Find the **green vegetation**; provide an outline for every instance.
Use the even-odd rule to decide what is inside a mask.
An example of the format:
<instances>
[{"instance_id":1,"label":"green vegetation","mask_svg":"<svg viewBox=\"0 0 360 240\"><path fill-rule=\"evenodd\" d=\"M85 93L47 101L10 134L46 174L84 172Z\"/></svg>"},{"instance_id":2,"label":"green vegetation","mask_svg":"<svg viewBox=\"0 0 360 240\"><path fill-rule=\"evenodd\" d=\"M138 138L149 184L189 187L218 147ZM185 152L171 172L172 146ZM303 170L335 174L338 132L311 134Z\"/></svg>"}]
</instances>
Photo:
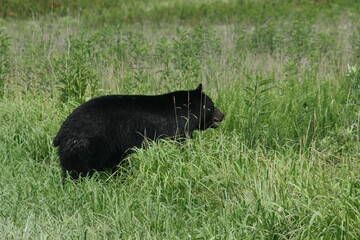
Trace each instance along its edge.
<instances>
[{"instance_id":1,"label":"green vegetation","mask_svg":"<svg viewBox=\"0 0 360 240\"><path fill-rule=\"evenodd\" d=\"M357 239L360 235L360 53L360 2L353 0L313 0L283 1L277 0L209 1L162 0L142 1L65 1L14 1L0 0L0 131L0 239ZM157 94L183 89L194 89L200 82L226 117L220 128L199 133L183 144L166 141L150 144L129 157L130 166L120 174L101 173L77 183L67 180L63 185L57 154L51 143L62 122L75 107L94 96L109 94Z\"/></svg>"}]
</instances>

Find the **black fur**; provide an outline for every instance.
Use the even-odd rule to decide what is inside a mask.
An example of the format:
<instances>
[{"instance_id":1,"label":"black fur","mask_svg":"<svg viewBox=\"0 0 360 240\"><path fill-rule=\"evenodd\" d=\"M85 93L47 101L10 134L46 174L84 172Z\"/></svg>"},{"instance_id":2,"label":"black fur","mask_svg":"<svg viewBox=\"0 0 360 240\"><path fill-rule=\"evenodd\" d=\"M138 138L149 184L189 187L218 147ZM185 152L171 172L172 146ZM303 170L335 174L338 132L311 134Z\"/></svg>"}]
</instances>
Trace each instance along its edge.
<instances>
[{"instance_id":1,"label":"black fur","mask_svg":"<svg viewBox=\"0 0 360 240\"><path fill-rule=\"evenodd\" d=\"M191 137L193 131L197 129L204 130L210 127L217 127L222 120L224 115L214 107L212 100L202 92L201 83L196 90L171 92L167 94L154 96L134 95L111 95L98 97L84 103L74 110L63 123L53 143L55 147L59 147L60 162L64 173L68 172L73 179L92 173L95 170L102 170L114 167L119 164L132 147L141 147L144 137L153 140L166 137L175 138Z\"/></svg>"}]
</instances>

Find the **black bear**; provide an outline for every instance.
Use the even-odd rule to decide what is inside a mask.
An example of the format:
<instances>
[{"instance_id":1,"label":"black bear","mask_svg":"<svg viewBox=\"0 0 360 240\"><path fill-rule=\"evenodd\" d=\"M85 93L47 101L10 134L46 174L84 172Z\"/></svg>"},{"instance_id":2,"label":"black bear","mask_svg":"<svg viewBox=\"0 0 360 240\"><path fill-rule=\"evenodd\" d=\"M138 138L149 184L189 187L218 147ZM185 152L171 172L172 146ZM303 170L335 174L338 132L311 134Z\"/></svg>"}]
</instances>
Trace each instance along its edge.
<instances>
[{"instance_id":1,"label":"black bear","mask_svg":"<svg viewBox=\"0 0 360 240\"><path fill-rule=\"evenodd\" d=\"M142 95L110 95L98 97L83 103L71 113L62 125L53 143L55 147L59 146L60 162L65 175L67 171L72 178L76 179L81 176L91 175L95 170L100 171L117 166L132 147L141 147L144 138L154 140L161 138L181 139L192 136L194 130L204 130L208 128L216 128L223 119L225 115L214 107L212 100L202 92L201 84L194 90L173 92L161 95L150 96Z\"/></svg>"}]
</instances>

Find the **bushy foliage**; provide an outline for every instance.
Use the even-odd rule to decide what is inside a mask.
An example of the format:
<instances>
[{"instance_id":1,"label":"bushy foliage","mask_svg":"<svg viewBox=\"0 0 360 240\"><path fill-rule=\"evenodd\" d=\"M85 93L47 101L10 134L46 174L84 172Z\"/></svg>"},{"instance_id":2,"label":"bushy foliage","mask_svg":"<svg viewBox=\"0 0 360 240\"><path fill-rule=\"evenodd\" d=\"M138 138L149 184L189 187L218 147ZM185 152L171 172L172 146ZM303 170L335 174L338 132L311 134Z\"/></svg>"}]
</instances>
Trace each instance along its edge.
<instances>
[{"instance_id":1,"label":"bushy foliage","mask_svg":"<svg viewBox=\"0 0 360 240\"><path fill-rule=\"evenodd\" d=\"M10 71L10 67L9 50L9 38L6 33L4 28L0 25L0 97L1 99L4 95L4 91L6 80L7 75Z\"/></svg>"},{"instance_id":2,"label":"bushy foliage","mask_svg":"<svg viewBox=\"0 0 360 240\"><path fill-rule=\"evenodd\" d=\"M62 56L56 63L57 79L59 84L60 94L60 100L65 103L72 100L78 103L82 103L86 100L95 96L97 92L99 84L99 79L95 71L93 70L89 59L93 57L92 51L92 47L89 43L84 43L78 40L69 40L68 47L69 51Z\"/></svg>"}]
</instances>

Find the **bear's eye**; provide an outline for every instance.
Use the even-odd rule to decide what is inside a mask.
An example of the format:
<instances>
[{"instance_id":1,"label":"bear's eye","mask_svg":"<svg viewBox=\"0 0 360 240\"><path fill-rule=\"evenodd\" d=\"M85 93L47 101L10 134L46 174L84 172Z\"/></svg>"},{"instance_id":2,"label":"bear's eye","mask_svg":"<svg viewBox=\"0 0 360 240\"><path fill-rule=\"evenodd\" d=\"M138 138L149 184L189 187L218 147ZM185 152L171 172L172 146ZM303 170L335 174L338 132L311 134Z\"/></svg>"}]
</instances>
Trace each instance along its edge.
<instances>
[{"instance_id":1,"label":"bear's eye","mask_svg":"<svg viewBox=\"0 0 360 240\"><path fill-rule=\"evenodd\" d=\"M205 105L203 105L203 109L205 110L205 107L207 111L211 111L211 109L209 108L206 108Z\"/></svg>"}]
</instances>

